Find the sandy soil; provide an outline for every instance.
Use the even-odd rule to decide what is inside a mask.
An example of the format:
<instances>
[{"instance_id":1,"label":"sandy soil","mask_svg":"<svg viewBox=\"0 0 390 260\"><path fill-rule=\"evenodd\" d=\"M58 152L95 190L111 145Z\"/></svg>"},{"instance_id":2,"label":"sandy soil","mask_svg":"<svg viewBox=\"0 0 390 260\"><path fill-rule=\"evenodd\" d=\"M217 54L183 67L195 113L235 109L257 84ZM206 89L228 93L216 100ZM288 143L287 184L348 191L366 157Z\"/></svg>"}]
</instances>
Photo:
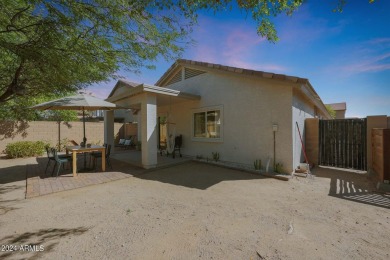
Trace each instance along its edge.
<instances>
[{"instance_id":1,"label":"sandy soil","mask_svg":"<svg viewBox=\"0 0 390 260\"><path fill-rule=\"evenodd\" d=\"M8 166L1 165L0 185L0 245L44 245L44 252L0 252L0 258L17 259L29 257L47 259L390 259L390 198L381 195L366 193L373 188L367 182L365 176L326 169L317 169L315 179L294 179L288 182L263 178L251 174L193 162L118 181L59 193L23 200L23 180L8 181L4 176ZM20 172L15 174L23 175L23 168Z\"/></svg>"}]
</instances>

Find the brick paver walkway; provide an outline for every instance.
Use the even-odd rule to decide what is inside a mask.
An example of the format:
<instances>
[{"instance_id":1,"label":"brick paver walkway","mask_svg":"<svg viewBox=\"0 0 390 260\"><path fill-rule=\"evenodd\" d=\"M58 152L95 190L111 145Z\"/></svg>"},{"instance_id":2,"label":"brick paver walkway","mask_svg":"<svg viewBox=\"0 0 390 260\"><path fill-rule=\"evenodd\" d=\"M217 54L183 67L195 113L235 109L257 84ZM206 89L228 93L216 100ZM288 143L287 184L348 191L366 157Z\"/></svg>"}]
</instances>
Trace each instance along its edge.
<instances>
[{"instance_id":1,"label":"brick paver walkway","mask_svg":"<svg viewBox=\"0 0 390 260\"><path fill-rule=\"evenodd\" d=\"M27 179L26 190L26 198L31 198L56 192L74 189L84 187L86 186L99 184L126 178L139 174L140 174L146 170L114 159L110 159L114 170L108 168L106 172L88 172L78 173L77 177L74 178L68 166L61 170L58 178L54 177L51 177L52 167L49 167L45 175L45 171L47 160L46 159L34 165L26 165L27 172L26 175ZM83 160L77 160L79 161L81 166ZM50 163L53 167L53 162Z\"/></svg>"}]
</instances>

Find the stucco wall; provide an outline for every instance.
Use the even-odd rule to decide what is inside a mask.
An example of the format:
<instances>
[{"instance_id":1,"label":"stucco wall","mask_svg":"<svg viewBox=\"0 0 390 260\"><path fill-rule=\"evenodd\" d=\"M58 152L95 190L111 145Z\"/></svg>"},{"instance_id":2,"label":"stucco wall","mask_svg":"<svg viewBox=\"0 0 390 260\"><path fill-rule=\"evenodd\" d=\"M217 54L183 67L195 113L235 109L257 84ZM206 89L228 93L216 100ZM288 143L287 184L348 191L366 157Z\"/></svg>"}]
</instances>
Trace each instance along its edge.
<instances>
[{"instance_id":1,"label":"stucco wall","mask_svg":"<svg viewBox=\"0 0 390 260\"><path fill-rule=\"evenodd\" d=\"M124 119L123 123L127 123L136 122L137 118L133 115L131 111L126 109L119 109L114 111L115 118L122 118Z\"/></svg>"},{"instance_id":2,"label":"stucco wall","mask_svg":"<svg viewBox=\"0 0 390 260\"><path fill-rule=\"evenodd\" d=\"M58 126L57 122L43 121L34 121L32 122L28 122L23 131L19 132L17 128L13 128L14 124L10 122L0 122L0 153L3 151L8 143L19 141L38 141L40 140L50 142L54 147L58 142ZM66 138L70 140L74 140L77 142L81 142L83 138L83 122L67 122L69 123L62 122L60 125L60 138L61 140ZM98 143L104 143L104 122L86 122L86 132L87 142ZM122 131L123 123L114 123L114 133L121 135L123 130Z\"/></svg>"},{"instance_id":3,"label":"stucco wall","mask_svg":"<svg viewBox=\"0 0 390 260\"><path fill-rule=\"evenodd\" d=\"M296 123L298 123L299 129L300 130L303 142L305 143L305 119L314 117L314 106L299 90L293 89L293 99L292 116L293 120L292 124L293 146L293 160L294 168L296 168L300 163L305 161L304 154Z\"/></svg>"},{"instance_id":4,"label":"stucco wall","mask_svg":"<svg viewBox=\"0 0 390 260\"><path fill-rule=\"evenodd\" d=\"M189 101L178 104L158 108L159 115L163 115L170 111L173 120L176 124L176 134L183 134L183 153L192 156L200 155L211 158L211 152L219 152L221 160L253 165L254 159L261 159L264 166L267 160L271 157L271 168L273 163L273 136L272 125L277 123L279 129L276 135L276 161L282 163L287 171L291 171L293 166L292 159L292 86L280 81L265 79L254 78L247 76L238 76L223 72L209 72L168 86L171 88L202 96L200 101ZM201 142L192 140L192 109L223 105L223 142Z\"/></svg>"},{"instance_id":5,"label":"stucco wall","mask_svg":"<svg viewBox=\"0 0 390 260\"><path fill-rule=\"evenodd\" d=\"M345 115L346 111L344 110L339 110L335 111L336 113L335 119L345 119Z\"/></svg>"}]
</instances>

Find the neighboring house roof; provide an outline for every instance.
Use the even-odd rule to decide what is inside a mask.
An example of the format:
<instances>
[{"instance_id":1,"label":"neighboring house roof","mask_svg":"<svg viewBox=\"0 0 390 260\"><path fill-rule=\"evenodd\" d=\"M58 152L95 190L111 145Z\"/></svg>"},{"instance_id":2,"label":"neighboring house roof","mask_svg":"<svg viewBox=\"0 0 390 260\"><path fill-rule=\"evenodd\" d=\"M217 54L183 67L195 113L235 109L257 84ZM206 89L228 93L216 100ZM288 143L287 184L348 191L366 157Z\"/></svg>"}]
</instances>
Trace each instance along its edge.
<instances>
[{"instance_id":1,"label":"neighboring house roof","mask_svg":"<svg viewBox=\"0 0 390 260\"><path fill-rule=\"evenodd\" d=\"M248 76L253 76L262 78L280 80L289 82L301 85L301 91L321 110L323 114L328 116L328 118L331 118L324 104L319 96L316 92L311 84L308 79L299 77L286 75L254 70L247 69L216 64L183 59L178 59L162 76L155 84L157 86L166 86L169 81L174 76L181 67L190 67L203 68L206 70L216 70Z\"/></svg>"},{"instance_id":2,"label":"neighboring house roof","mask_svg":"<svg viewBox=\"0 0 390 260\"><path fill-rule=\"evenodd\" d=\"M346 110L346 102L341 102L343 103L338 103L326 104L329 105L333 110L337 111L341 111Z\"/></svg>"}]
</instances>

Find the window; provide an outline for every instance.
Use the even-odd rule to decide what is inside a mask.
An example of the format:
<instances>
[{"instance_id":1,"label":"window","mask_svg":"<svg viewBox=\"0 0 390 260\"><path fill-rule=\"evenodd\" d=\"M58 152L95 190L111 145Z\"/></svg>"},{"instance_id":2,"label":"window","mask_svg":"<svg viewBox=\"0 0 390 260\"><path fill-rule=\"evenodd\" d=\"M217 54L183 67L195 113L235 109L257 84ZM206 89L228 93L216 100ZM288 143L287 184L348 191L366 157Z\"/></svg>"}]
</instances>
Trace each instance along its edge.
<instances>
[{"instance_id":1,"label":"window","mask_svg":"<svg viewBox=\"0 0 390 260\"><path fill-rule=\"evenodd\" d=\"M206 139L209 140L220 140L222 136L221 131L222 111L221 107L217 109L204 109L198 112L199 111L193 112L193 138L196 140Z\"/></svg>"}]
</instances>

